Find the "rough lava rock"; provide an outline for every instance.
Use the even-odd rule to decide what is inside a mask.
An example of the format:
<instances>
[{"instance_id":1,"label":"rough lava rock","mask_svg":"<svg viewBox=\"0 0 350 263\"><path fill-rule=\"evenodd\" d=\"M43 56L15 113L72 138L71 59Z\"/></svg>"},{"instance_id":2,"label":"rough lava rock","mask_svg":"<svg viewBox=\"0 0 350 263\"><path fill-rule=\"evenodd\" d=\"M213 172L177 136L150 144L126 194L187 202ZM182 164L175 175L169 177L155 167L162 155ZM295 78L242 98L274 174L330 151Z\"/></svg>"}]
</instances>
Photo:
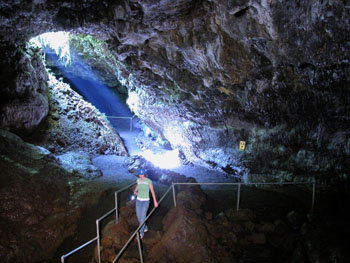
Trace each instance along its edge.
<instances>
[{"instance_id":1,"label":"rough lava rock","mask_svg":"<svg viewBox=\"0 0 350 263\"><path fill-rule=\"evenodd\" d=\"M16 62L16 65L11 65L12 69L6 68L10 65L2 65L1 73L2 77L6 78L5 86L2 90L0 113L0 128L10 130L21 136L27 136L35 131L48 114L49 110L49 106L47 92L47 75L46 75L40 54L40 50L22 48L22 50L16 50L12 55L20 60ZM8 76L10 70L14 70L15 71Z\"/></svg>"},{"instance_id":2,"label":"rough lava rock","mask_svg":"<svg viewBox=\"0 0 350 263\"><path fill-rule=\"evenodd\" d=\"M322 216L307 218L303 211L297 212L292 210L280 218L272 213L265 217L260 215L254 210L245 208L238 211L233 207L214 214L207 209L208 199L199 186L183 186L177 188L176 195L177 207L162 204L149 220L148 225L149 230L141 241L142 245L144 260L148 262L228 262L308 262L312 263L321 262L346 262L349 258L348 250L342 243L342 239L346 239L347 235L334 232L329 236L329 232L338 231L341 227L330 227L332 221L328 221ZM120 217L118 225L114 220L108 223L102 231L101 249L101 256L102 262L112 262L118 253L138 226L135 211L135 201L127 201L120 209ZM119 262L138 262L139 258L136 239L135 239L121 257ZM275 199L281 198L280 193L272 193ZM95 249L94 262L98 262L97 249ZM262 190L256 198L265 198ZM160 217L154 214L164 213L164 216ZM333 219L341 215L332 215Z\"/></svg>"},{"instance_id":3,"label":"rough lava rock","mask_svg":"<svg viewBox=\"0 0 350 263\"><path fill-rule=\"evenodd\" d=\"M87 102L67 84L61 80L57 80L53 74L48 75L50 113L44 122L43 121L37 132L28 138L29 141L41 145L56 154L63 154L69 152L85 152L90 155L105 154L114 154L124 156L129 155L119 134L114 129L103 114L97 110L94 106Z\"/></svg>"},{"instance_id":4,"label":"rough lava rock","mask_svg":"<svg viewBox=\"0 0 350 263\"><path fill-rule=\"evenodd\" d=\"M23 56L19 51L31 37L50 31L66 30L72 33L90 34L107 43L110 50L120 63L115 69L115 76L128 90L129 96L139 97L130 106L137 116L175 148L179 149L189 161L216 167L237 175L246 174L270 175L290 181L304 179L312 176L348 179L350 146L349 121L349 69L350 49L349 4L345 1L303 1L286 3L282 1L219 1L211 0L155 1L151 0L106 2L77 0L69 2L36 1L32 2L6 1L1 3L0 51L3 55L1 66L2 95L1 102L1 127L18 132L23 129L32 132L48 113L44 98L31 90L38 90L44 79L32 80L34 76L42 76L42 69L28 70L29 62L24 61L27 66L23 69ZM21 105L32 109L30 125L24 115L12 114ZM239 141L246 141L246 151L239 151ZM110 65L106 77L110 79Z\"/></svg>"},{"instance_id":5,"label":"rough lava rock","mask_svg":"<svg viewBox=\"0 0 350 263\"><path fill-rule=\"evenodd\" d=\"M91 179L102 176L102 172L96 167L92 164L92 162L87 154L83 153L68 152L66 153L61 155L57 155L57 158L62 166L63 167L67 170L71 172L76 172L82 175L86 178Z\"/></svg>"},{"instance_id":6,"label":"rough lava rock","mask_svg":"<svg viewBox=\"0 0 350 263\"><path fill-rule=\"evenodd\" d=\"M61 167L58 160L49 152L27 143L17 136L4 130L0 130L0 165L1 169L0 186L0 218L1 226L0 237L1 241L0 248L0 255L3 262L37 262L51 259L59 246L65 238L73 235L77 227L77 223L86 207L93 204L98 198L100 193L93 187L78 173L71 173Z\"/></svg>"}]
</instances>

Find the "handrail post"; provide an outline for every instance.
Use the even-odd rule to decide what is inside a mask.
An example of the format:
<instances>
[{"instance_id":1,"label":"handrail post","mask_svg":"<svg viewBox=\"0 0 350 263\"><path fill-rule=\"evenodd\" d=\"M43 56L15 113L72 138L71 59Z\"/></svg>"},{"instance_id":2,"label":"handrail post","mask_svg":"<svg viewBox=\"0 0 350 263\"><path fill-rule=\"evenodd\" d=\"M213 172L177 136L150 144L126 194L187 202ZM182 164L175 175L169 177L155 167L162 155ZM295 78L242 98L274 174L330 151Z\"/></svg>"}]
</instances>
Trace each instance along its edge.
<instances>
[{"instance_id":1,"label":"handrail post","mask_svg":"<svg viewBox=\"0 0 350 263\"><path fill-rule=\"evenodd\" d=\"M66 257L62 256L61 257L61 263L64 263L64 258Z\"/></svg>"},{"instance_id":2,"label":"handrail post","mask_svg":"<svg viewBox=\"0 0 350 263\"><path fill-rule=\"evenodd\" d=\"M312 213L314 209L315 199L316 185L316 184L315 180L314 179L313 184L312 199L311 211Z\"/></svg>"},{"instance_id":3,"label":"handrail post","mask_svg":"<svg viewBox=\"0 0 350 263\"><path fill-rule=\"evenodd\" d=\"M99 224L99 220L96 220L96 225L97 239L98 255L98 263L101 263L101 255L100 251L101 253L100 249L101 245L100 247L100 235Z\"/></svg>"},{"instance_id":4,"label":"handrail post","mask_svg":"<svg viewBox=\"0 0 350 263\"><path fill-rule=\"evenodd\" d=\"M137 233L137 237L138 245L140 260L141 263L143 263L143 257L141 243L140 238L140 234L138 230Z\"/></svg>"},{"instance_id":5,"label":"handrail post","mask_svg":"<svg viewBox=\"0 0 350 263\"><path fill-rule=\"evenodd\" d=\"M175 189L173 181L172 183L173 197L174 203L174 207L176 207L177 206L176 201L176 196Z\"/></svg>"},{"instance_id":6,"label":"handrail post","mask_svg":"<svg viewBox=\"0 0 350 263\"><path fill-rule=\"evenodd\" d=\"M119 222L119 220L118 216L119 218L118 211L118 192L115 192L115 208L116 212L115 210L116 216L116 224L120 223Z\"/></svg>"},{"instance_id":7,"label":"handrail post","mask_svg":"<svg viewBox=\"0 0 350 263\"><path fill-rule=\"evenodd\" d=\"M241 183L238 183L237 198L237 206L236 210L239 211L240 201L240 189Z\"/></svg>"},{"instance_id":8,"label":"handrail post","mask_svg":"<svg viewBox=\"0 0 350 263\"><path fill-rule=\"evenodd\" d=\"M131 127L133 130L133 120L136 116L136 114L134 114L131 118ZM132 130L131 129L131 131L132 131Z\"/></svg>"}]
</instances>

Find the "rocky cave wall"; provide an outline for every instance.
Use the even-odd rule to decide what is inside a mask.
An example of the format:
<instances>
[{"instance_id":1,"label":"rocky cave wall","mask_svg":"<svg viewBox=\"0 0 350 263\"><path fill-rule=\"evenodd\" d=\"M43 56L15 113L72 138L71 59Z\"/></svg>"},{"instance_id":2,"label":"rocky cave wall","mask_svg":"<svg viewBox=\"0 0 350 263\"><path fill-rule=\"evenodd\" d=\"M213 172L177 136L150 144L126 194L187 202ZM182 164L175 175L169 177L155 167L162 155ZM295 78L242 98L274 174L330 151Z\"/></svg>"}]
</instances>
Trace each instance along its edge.
<instances>
[{"instance_id":1,"label":"rocky cave wall","mask_svg":"<svg viewBox=\"0 0 350 263\"><path fill-rule=\"evenodd\" d=\"M0 196L1 200L0 209L0 255L3 262L40 262L51 259L56 250L66 237L72 236L75 232L79 221L86 208L95 204L98 200L102 192L98 185L74 170L69 171L63 168L59 158L43 148L25 142L19 137L7 131L0 130L0 165L1 169L0 184Z\"/></svg>"},{"instance_id":2,"label":"rocky cave wall","mask_svg":"<svg viewBox=\"0 0 350 263\"><path fill-rule=\"evenodd\" d=\"M16 85L18 79L25 76L26 69L23 65L23 55L20 50L29 38L48 31L66 30L75 33L86 33L106 41L118 60L126 66L116 72L116 76L128 89L130 94L136 93L139 97L138 103L130 105L142 120L183 152L188 160L218 167L237 175L249 174L274 174L288 181L311 175L347 178L349 169L350 140L349 127L349 71L350 33L349 21L350 5L344 1L257 1L197 1L193 0L171 1L148 1L70 1L40 1L26 2L6 1L1 3L1 38L0 49L3 55L1 63L2 95L2 116L14 101L21 101L16 105L35 104L35 114L29 116L39 123L47 113L45 98L39 101L40 85L46 79L40 77L40 70L31 71L29 81ZM23 130L37 127L25 127L26 120L18 118L12 121ZM240 152L238 148L240 139L246 141L246 151Z\"/></svg>"}]
</instances>

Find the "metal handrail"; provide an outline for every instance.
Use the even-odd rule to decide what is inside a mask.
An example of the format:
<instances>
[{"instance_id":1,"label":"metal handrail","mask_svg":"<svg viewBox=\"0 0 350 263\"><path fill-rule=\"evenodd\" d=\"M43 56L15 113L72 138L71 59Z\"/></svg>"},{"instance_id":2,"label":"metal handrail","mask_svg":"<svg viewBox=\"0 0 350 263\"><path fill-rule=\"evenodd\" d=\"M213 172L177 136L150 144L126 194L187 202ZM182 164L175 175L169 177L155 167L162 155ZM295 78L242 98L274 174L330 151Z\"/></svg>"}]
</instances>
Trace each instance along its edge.
<instances>
[{"instance_id":1,"label":"metal handrail","mask_svg":"<svg viewBox=\"0 0 350 263\"><path fill-rule=\"evenodd\" d=\"M133 120L136 116L135 114L131 117L115 116L106 116L107 118L114 119L130 119L130 133L133 129Z\"/></svg>"},{"instance_id":2,"label":"metal handrail","mask_svg":"<svg viewBox=\"0 0 350 263\"><path fill-rule=\"evenodd\" d=\"M172 183L172 184L165 193L160 200L158 204L162 203L161 202L166 196L169 192L171 188L173 192L173 199L175 208L176 206L176 198L175 185L237 185L238 187L237 198L237 204L236 208L239 212L240 194L241 185L268 185L268 184L272 185L276 184L277 185L284 185L307 184L313 184L312 201L311 210L312 212L314 208L315 196L315 181L311 183L307 182L275 183ZM116 257L112 262L113 263L117 262L118 260L135 236L136 234L137 236L138 245L140 257L140 262L143 263L143 259L142 250L140 243L140 240L139 231L141 228L156 209L156 207L154 207L143 222L142 222L119 252Z\"/></svg>"},{"instance_id":3,"label":"metal handrail","mask_svg":"<svg viewBox=\"0 0 350 263\"><path fill-rule=\"evenodd\" d=\"M124 252L125 250L129 245L135 236L136 235L137 235L138 241L140 244L140 240L139 231L149 218L154 212L157 208L158 207L154 207L144 220L133 233L129 239L119 252L115 258L112 262L113 263L117 262L117 261ZM174 187L170 186L161 198L158 203L158 205L161 203L171 189ZM143 258L142 253L141 246L139 246L140 261L143 262Z\"/></svg>"},{"instance_id":4,"label":"metal handrail","mask_svg":"<svg viewBox=\"0 0 350 263\"><path fill-rule=\"evenodd\" d=\"M98 262L101 263L101 253L100 247L101 249L100 240L100 222L111 214L115 211L116 213L116 223L118 223L118 193L122 192L136 184L137 183L133 183L123 188L116 191L115 192L115 207L101 217L96 220L96 237L93 238L77 248L66 254L61 256L61 263L64 263L66 258L71 255L75 253L85 247L89 245L95 241L97 241L98 253Z\"/></svg>"},{"instance_id":5,"label":"metal handrail","mask_svg":"<svg viewBox=\"0 0 350 263\"><path fill-rule=\"evenodd\" d=\"M237 204L236 208L237 212L239 210L240 196L240 186L243 185L288 185L307 184L311 184L313 185L312 190L312 196L311 211L315 210L314 209L315 199L316 183L315 180L312 182L282 182L278 183L274 182L266 183L173 183L173 185L238 185L237 198ZM176 208L175 192L173 195L174 197L174 202ZM172 191L175 191L174 187Z\"/></svg>"},{"instance_id":6,"label":"metal handrail","mask_svg":"<svg viewBox=\"0 0 350 263\"><path fill-rule=\"evenodd\" d=\"M237 197L237 201L236 210L239 211L240 197L240 193L241 185L285 185L308 184L312 184L312 198L311 211L313 211L315 202L315 198L316 184L315 180L312 182L299 182L269 183L172 183L172 184L163 195L157 204L160 204L169 192L171 189L173 192L173 196L174 206L177 207L176 200L176 196L175 185L238 185ZM110 211L103 216L96 220L97 236L93 239L87 242L81 246L61 257L61 262L64 263L64 258L76 252L86 246L97 240L98 250L98 262L101 263L100 247L100 243L99 222L115 211L116 211L116 223L119 223L118 216L118 203L117 194L127 189L136 184L136 182L115 192L115 208ZM143 257L140 236L139 231L153 213L158 207L154 207L141 224L137 228L126 243L121 249L113 261L113 263L117 262L120 257L124 252L131 242L136 234L137 236L138 245L140 260L140 262L143 263Z\"/></svg>"}]
</instances>

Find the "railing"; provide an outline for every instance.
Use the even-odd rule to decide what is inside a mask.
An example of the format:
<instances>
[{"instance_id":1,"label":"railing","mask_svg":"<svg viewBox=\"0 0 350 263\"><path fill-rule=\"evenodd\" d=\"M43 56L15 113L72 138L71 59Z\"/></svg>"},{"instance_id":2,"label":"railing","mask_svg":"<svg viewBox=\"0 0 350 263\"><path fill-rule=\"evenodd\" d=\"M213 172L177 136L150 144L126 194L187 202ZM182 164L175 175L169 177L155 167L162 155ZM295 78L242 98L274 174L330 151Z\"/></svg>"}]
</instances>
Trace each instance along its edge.
<instances>
[{"instance_id":1,"label":"railing","mask_svg":"<svg viewBox=\"0 0 350 263\"><path fill-rule=\"evenodd\" d=\"M315 194L316 186L315 182L310 183L308 182L297 182L293 183L173 183L167 190L158 203L160 204L172 188L174 205L176 208L176 196L175 185L238 185L236 210L239 211L240 193L241 185L285 185L308 184L313 184L312 191L311 211L313 211L315 202ZM137 235L138 246L140 259L140 262L143 263L143 257L140 238L139 231L156 209L156 207L154 207L145 219L134 232L126 243L121 249L115 258L111 263L116 263L129 245L135 236Z\"/></svg>"},{"instance_id":2,"label":"railing","mask_svg":"<svg viewBox=\"0 0 350 263\"><path fill-rule=\"evenodd\" d=\"M62 256L61 257L61 262L64 263L66 258L71 255L75 253L85 247L89 245L95 241L97 241L98 253L98 262L101 263L100 239L100 222L108 216L112 214L114 211L116 214L116 223L120 222L119 221L118 216L119 218L118 211L118 195L119 193L128 189L137 183L133 183L115 192L115 207L104 215L98 219L96 221L96 237L95 237L77 248L66 254Z\"/></svg>"},{"instance_id":3,"label":"railing","mask_svg":"<svg viewBox=\"0 0 350 263\"><path fill-rule=\"evenodd\" d=\"M126 243L123 247L119 252L115 258L112 262L113 263L117 262L126 249L129 245L135 236L136 235L137 235L138 245L140 258L140 262L143 263L143 258L141 244L140 238L139 231L149 218L154 212L155 211L157 207L154 207L144 220L138 227L134 232ZM174 190L173 186L174 185L170 186L161 198L158 203L159 206L161 202L162 202L170 190L172 189Z\"/></svg>"},{"instance_id":4,"label":"railing","mask_svg":"<svg viewBox=\"0 0 350 263\"><path fill-rule=\"evenodd\" d=\"M133 129L133 119L134 119L136 115L131 116L133 117L129 117L115 116L106 116L107 118L112 119L130 119L130 133Z\"/></svg>"},{"instance_id":5,"label":"railing","mask_svg":"<svg viewBox=\"0 0 350 263\"><path fill-rule=\"evenodd\" d=\"M316 183L314 182L309 182L277 183L173 183L162 196L158 203L160 205L171 189L173 193L173 198L175 208L176 206L176 196L175 185L238 185L237 196L236 210L239 211L240 206L241 185L301 185L312 184L311 212L314 210L315 200ZM111 214L115 211L116 213L116 223L120 222L119 221L118 208L118 193L123 191L135 185L134 183L115 192L115 208L114 208L103 216L96 220L96 230L97 234L96 237L87 242L81 246L70 252L66 254L61 257L61 262L64 263L64 259L69 256L73 254L79 250L87 246L97 240L98 254L98 263L101 263L100 238L99 222ZM121 249L113 261L113 263L117 262L136 235L137 237L139 253L140 258L140 262L143 263L143 256L139 231L141 228L155 211L157 207L154 207L144 220L133 233L129 239L126 243Z\"/></svg>"},{"instance_id":6,"label":"railing","mask_svg":"<svg viewBox=\"0 0 350 263\"><path fill-rule=\"evenodd\" d=\"M284 183L173 183L173 191L174 205L176 208L176 199L174 185L238 185L237 197L236 210L239 211L240 199L241 185L294 185L311 184L313 185L312 190L311 206L311 210L312 212L314 208L315 198L316 183L314 182L289 182L291 183L286 182Z\"/></svg>"}]
</instances>

